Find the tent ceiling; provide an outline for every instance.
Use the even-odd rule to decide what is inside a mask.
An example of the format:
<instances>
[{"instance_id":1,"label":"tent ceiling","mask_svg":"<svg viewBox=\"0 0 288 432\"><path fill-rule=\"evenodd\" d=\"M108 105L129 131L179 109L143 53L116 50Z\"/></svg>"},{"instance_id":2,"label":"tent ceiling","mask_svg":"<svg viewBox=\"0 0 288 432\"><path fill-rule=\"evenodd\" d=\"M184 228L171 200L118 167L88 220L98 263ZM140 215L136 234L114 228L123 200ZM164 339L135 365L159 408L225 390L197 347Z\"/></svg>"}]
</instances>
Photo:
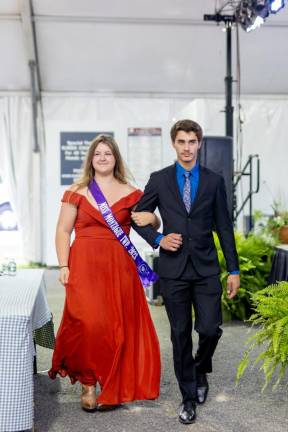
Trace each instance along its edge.
<instances>
[{"instance_id":1,"label":"tent ceiling","mask_svg":"<svg viewBox=\"0 0 288 432\"><path fill-rule=\"evenodd\" d=\"M42 87L44 91L64 91L140 93L220 94L224 92L224 82L226 58L226 38L221 26L203 21L203 13L214 13L215 6L225 2L210 0L193 1L189 0L125 0L121 2L117 0L58 0L54 2L47 0L32 0L36 25L36 31ZM288 6L276 16L270 16L266 23L260 30L247 34L240 29L242 80L242 93L277 94L288 94L288 51L287 47L288 33ZM30 85L25 43L18 0L0 0L0 55L2 59L2 66L0 70L0 90L28 90ZM236 31L233 31L233 63L235 66ZM233 66L233 74L236 79L236 68Z\"/></svg>"}]
</instances>

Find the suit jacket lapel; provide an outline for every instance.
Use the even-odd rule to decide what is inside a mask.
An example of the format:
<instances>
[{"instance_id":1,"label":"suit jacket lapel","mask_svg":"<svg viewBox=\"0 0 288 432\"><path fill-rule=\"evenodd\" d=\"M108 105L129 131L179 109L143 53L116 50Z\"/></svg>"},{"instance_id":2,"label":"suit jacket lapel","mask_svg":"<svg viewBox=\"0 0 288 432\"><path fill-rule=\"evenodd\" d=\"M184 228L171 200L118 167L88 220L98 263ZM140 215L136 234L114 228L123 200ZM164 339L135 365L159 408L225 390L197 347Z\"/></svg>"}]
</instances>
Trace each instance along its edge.
<instances>
[{"instance_id":1,"label":"suit jacket lapel","mask_svg":"<svg viewBox=\"0 0 288 432\"><path fill-rule=\"evenodd\" d=\"M205 179L202 178L205 177L205 172L203 172L203 168L200 164L199 169L199 182L195 198L191 206L190 213L194 210L198 203L205 189L204 187L205 183Z\"/></svg>"},{"instance_id":2,"label":"suit jacket lapel","mask_svg":"<svg viewBox=\"0 0 288 432\"><path fill-rule=\"evenodd\" d=\"M176 164L173 164L175 165L169 167L169 171L166 172L167 176L167 181L169 188L173 194L176 200L179 204L185 213L187 214L187 212L178 186L176 174Z\"/></svg>"}]
</instances>

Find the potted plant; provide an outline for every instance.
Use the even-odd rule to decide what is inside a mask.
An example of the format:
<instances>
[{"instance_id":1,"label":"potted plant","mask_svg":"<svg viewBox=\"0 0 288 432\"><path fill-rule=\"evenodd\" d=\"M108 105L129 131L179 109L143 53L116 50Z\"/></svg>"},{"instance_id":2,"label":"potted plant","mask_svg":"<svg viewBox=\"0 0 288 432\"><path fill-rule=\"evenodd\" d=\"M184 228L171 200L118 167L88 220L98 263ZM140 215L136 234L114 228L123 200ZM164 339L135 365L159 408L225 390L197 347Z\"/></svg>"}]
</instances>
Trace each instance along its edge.
<instances>
[{"instance_id":1,"label":"potted plant","mask_svg":"<svg viewBox=\"0 0 288 432\"><path fill-rule=\"evenodd\" d=\"M288 211L279 211L272 217L268 220L268 226L273 232L273 229L281 244L288 244Z\"/></svg>"},{"instance_id":2,"label":"potted plant","mask_svg":"<svg viewBox=\"0 0 288 432\"><path fill-rule=\"evenodd\" d=\"M267 218L260 210L256 210L253 215L254 224L256 223L258 226L258 234L268 239L270 238L275 245L280 242L281 243L288 244L288 211L282 209L280 203L274 201L272 207L274 212L275 213Z\"/></svg>"},{"instance_id":3,"label":"potted plant","mask_svg":"<svg viewBox=\"0 0 288 432\"><path fill-rule=\"evenodd\" d=\"M279 232L279 239L282 244L288 244L288 212L285 212L285 213L282 218L283 218L283 225L280 227Z\"/></svg>"}]
</instances>

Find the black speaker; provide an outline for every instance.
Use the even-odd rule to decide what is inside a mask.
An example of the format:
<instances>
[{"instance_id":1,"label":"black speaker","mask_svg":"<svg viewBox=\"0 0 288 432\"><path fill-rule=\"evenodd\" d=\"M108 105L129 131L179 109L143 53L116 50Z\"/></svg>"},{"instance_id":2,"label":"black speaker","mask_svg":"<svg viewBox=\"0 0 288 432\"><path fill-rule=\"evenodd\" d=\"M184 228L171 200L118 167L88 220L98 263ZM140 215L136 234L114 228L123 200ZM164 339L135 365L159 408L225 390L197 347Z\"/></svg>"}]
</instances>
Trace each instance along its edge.
<instances>
[{"instance_id":1,"label":"black speaker","mask_svg":"<svg viewBox=\"0 0 288 432\"><path fill-rule=\"evenodd\" d=\"M233 139L230 137L208 136L204 136L203 139L199 157L200 164L223 176L225 183L226 190L227 194L227 200L228 208L231 218L233 211Z\"/></svg>"}]
</instances>

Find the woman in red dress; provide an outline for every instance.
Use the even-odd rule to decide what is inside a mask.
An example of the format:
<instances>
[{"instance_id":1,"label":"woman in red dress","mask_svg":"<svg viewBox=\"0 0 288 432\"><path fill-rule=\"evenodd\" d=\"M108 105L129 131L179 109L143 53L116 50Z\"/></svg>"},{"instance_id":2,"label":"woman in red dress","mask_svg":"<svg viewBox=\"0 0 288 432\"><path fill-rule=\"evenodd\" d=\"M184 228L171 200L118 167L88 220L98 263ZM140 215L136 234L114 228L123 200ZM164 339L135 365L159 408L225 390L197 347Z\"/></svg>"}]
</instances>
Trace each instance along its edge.
<instances>
[{"instance_id":1,"label":"woman in red dress","mask_svg":"<svg viewBox=\"0 0 288 432\"><path fill-rule=\"evenodd\" d=\"M100 135L92 142L87 154L83 176L80 181L64 193L56 234L56 247L60 270L59 279L66 289L66 297L62 320L57 334L55 348L49 376L54 379L58 373L62 377L69 376L72 383L78 381L82 384L81 407L90 411L102 406L111 406L135 400L154 399L159 396L160 370L160 356L158 340L134 262L106 224L87 185L94 177L97 182L121 227L128 234L130 230L131 212L143 193L128 184L122 159L117 144L111 136ZM157 224L156 216L149 213L137 214L139 224ZM70 248L70 240L73 229L75 230L75 240ZM101 392L96 396L96 383L100 384Z\"/></svg>"}]
</instances>

